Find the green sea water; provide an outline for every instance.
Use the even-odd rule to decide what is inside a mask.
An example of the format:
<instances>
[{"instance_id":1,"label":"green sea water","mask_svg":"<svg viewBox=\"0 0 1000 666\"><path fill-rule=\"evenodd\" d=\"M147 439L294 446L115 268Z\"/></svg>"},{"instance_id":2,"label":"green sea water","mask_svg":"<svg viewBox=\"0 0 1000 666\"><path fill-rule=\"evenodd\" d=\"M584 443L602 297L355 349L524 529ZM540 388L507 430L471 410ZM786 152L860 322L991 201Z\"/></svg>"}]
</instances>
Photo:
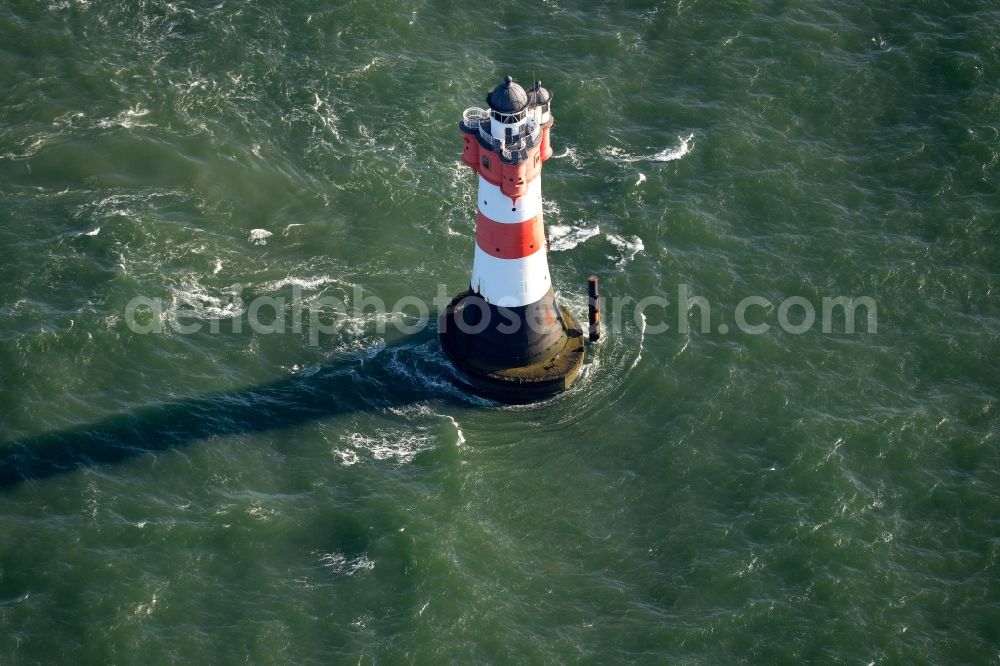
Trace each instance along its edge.
<instances>
[{"instance_id":1,"label":"green sea water","mask_svg":"<svg viewBox=\"0 0 1000 666\"><path fill-rule=\"evenodd\" d=\"M1000 191L1000 9L988 1L728 1L307 2L303 0L3 0L0 20L0 664L799 663L1000 663ZM435 312L404 308L405 334L372 308L351 314L334 333L292 326L292 302L365 295L388 303L467 288L474 240L475 176L461 164L457 121L509 72L525 84L539 78L553 94L553 155L543 174L552 281L561 300L583 317L588 274L619 304L572 391L542 404L509 408L468 395L438 348ZM870 314L824 316L823 298L871 298ZM250 308L271 297L263 316L290 324L283 334L252 330ZM141 310L145 334L130 326L129 305L139 296L164 305L160 316ZM678 289L697 302L678 306Z\"/></svg>"}]
</instances>

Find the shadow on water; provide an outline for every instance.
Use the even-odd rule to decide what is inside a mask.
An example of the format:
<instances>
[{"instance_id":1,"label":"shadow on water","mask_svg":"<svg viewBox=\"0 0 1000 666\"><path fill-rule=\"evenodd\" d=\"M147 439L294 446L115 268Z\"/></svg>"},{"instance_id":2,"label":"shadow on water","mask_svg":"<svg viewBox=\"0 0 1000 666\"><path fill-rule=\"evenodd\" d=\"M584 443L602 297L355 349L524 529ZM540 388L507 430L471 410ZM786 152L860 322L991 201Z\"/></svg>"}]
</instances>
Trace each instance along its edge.
<instances>
[{"instance_id":1,"label":"shadow on water","mask_svg":"<svg viewBox=\"0 0 1000 666\"><path fill-rule=\"evenodd\" d=\"M454 378L441 360L427 360L430 336L427 332L405 338L372 354L355 356L325 365L314 372L249 389L210 394L122 413L92 424L0 444L0 490L16 486L27 480L41 480L81 468L122 462L144 454L182 447L214 435L227 435L283 429L312 420L356 412L379 410L432 399L447 403L466 404L460 391L444 389Z\"/></svg>"}]
</instances>

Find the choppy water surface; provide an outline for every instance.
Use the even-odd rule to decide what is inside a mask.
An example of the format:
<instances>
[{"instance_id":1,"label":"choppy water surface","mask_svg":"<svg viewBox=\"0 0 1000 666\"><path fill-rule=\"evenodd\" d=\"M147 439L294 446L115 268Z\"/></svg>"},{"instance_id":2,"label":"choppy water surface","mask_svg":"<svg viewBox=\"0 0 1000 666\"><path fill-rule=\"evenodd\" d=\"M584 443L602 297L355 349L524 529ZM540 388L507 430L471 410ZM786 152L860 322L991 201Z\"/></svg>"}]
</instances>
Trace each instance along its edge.
<instances>
[{"instance_id":1,"label":"choppy water surface","mask_svg":"<svg viewBox=\"0 0 1000 666\"><path fill-rule=\"evenodd\" d=\"M0 663L396 663L448 661L763 663L995 663L1000 660L998 394L1000 11L986 2L844 3L568 2L461 3L11 0L0 6L0 416ZM554 285L575 312L585 313L585 277L598 274L606 296L629 297L572 391L544 404L509 409L465 395L438 350L433 310L422 331L404 336L369 308L313 341L308 328L265 335L247 327L250 305L261 296L310 303L362 293L386 301L456 292L467 284L473 244L474 177L458 163L457 120L509 71L524 82L539 77L553 93L555 155L543 173ZM834 315L824 333L822 299L869 296L877 303L877 332ZM137 334L127 326L126 306L139 295L166 304L162 333ZM779 327L779 305L791 296L815 306L817 322L801 335ZM710 305L704 328L696 305L685 333L677 322L678 286ZM747 309L748 322L771 327L754 335L737 326L736 305L752 295L772 304ZM639 314L634 303L649 295L670 299ZM179 334L173 324L202 323L199 333ZM803 324L801 304L787 318Z\"/></svg>"}]
</instances>

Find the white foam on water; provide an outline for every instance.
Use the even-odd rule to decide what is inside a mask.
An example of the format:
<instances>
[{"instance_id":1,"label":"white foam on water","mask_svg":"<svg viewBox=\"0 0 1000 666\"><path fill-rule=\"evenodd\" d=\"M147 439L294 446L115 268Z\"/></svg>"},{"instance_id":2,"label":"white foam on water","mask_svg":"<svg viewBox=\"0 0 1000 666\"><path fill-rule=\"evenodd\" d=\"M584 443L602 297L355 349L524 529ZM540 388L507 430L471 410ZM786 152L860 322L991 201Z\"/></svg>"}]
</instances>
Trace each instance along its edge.
<instances>
[{"instance_id":1,"label":"white foam on water","mask_svg":"<svg viewBox=\"0 0 1000 666\"><path fill-rule=\"evenodd\" d=\"M306 367L301 366L298 364L293 364L292 368L287 368L291 374L296 374L302 377L310 377L315 375L322 369L322 365L318 364L314 364Z\"/></svg>"},{"instance_id":2,"label":"white foam on water","mask_svg":"<svg viewBox=\"0 0 1000 666\"><path fill-rule=\"evenodd\" d=\"M612 161L623 162L635 162L644 159L640 156L633 156L629 155L619 148L614 146L606 146L600 152L611 157Z\"/></svg>"},{"instance_id":3,"label":"white foam on water","mask_svg":"<svg viewBox=\"0 0 1000 666\"><path fill-rule=\"evenodd\" d=\"M355 452L364 451L370 454L374 460L379 461L391 460L398 465L410 463L419 453L434 448L436 441L432 435L401 428L387 428L379 430L375 435L368 435L358 432L349 433L346 437L346 444Z\"/></svg>"},{"instance_id":4,"label":"white foam on water","mask_svg":"<svg viewBox=\"0 0 1000 666\"><path fill-rule=\"evenodd\" d=\"M3 155L4 159L17 160L25 159L32 156L40 150L47 142L50 137L48 136L40 135L20 153L8 152Z\"/></svg>"},{"instance_id":5,"label":"white foam on water","mask_svg":"<svg viewBox=\"0 0 1000 666\"><path fill-rule=\"evenodd\" d=\"M118 126L126 129L134 127L153 127L154 123L138 120L150 113L150 109L145 109L139 104L123 111L113 118L106 118L102 119L97 122L97 127L104 129Z\"/></svg>"},{"instance_id":6,"label":"white foam on water","mask_svg":"<svg viewBox=\"0 0 1000 666\"><path fill-rule=\"evenodd\" d=\"M543 212L546 217L550 216L557 217L561 216L561 210L556 200L543 198Z\"/></svg>"},{"instance_id":7,"label":"white foam on water","mask_svg":"<svg viewBox=\"0 0 1000 666\"><path fill-rule=\"evenodd\" d=\"M82 236L96 236L100 233L101 229L100 225L94 229L88 232L82 232L77 235Z\"/></svg>"},{"instance_id":8,"label":"white foam on water","mask_svg":"<svg viewBox=\"0 0 1000 666\"><path fill-rule=\"evenodd\" d=\"M351 449L344 449L334 448L331 453L340 459L341 466L348 467L358 463L360 459L357 453Z\"/></svg>"},{"instance_id":9,"label":"white foam on water","mask_svg":"<svg viewBox=\"0 0 1000 666\"><path fill-rule=\"evenodd\" d=\"M74 111L69 111L55 118L52 122L53 126L62 126L73 127L73 123L77 120L85 117L84 112Z\"/></svg>"},{"instance_id":10,"label":"white foam on water","mask_svg":"<svg viewBox=\"0 0 1000 666\"><path fill-rule=\"evenodd\" d=\"M639 314L641 318L641 322L639 326L639 331L640 335L638 352L635 359L630 367L630 371L635 369L641 360L644 346L644 342L647 323L646 314L639 309Z\"/></svg>"},{"instance_id":11,"label":"white foam on water","mask_svg":"<svg viewBox=\"0 0 1000 666\"><path fill-rule=\"evenodd\" d=\"M692 151L693 145L694 134L692 133L686 137L678 136L680 144L677 146L666 148L657 153L646 155L630 155L619 148L613 146L604 148L602 152L610 156L613 161L623 163L631 163L644 161L655 162L668 162L680 159Z\"/></svg>"},{"instance_id":12,"label":"white foam on water","mask_svg":"<svg viewBox=\"0 0 1000 666\"><path fill-rule=\"evenodd\" d=\"M463 445L466 441L464 433L456 419L450 415L435 412L426 403L418 403L400 407L389 407L388 409L391 413L408 418L417 417L427 417L444 420L448 422L455 429L457 438L455 444L457 447Z\"/></svg>"},{"instance_id":13,"label":"white foam on water","mask_svg":"<svg viewBox=\"0 0 1000 666\"><path fill-rule=\"evenodd\" d=\"M339 310L336 316L336 325L337 331L349 337L338 346L341 351L363 351L369 356L374 356L384 347L385 343L383 338L375 336L388 329L392 324L393 316L391 312L357 312L355 308L349 307L347 313ZM307 299L303 303L308 308L322 296L318 295ZM350 299L345 296L342 301L348 304ZM326 315L320 317L325 321Z\"/></svg>"},{"instance_id":14,"label":"white foam on water","mask_svg":"<svg viewBox=\"0 0 1000 666\"><path fill-rule=\"evenodd\" d=\"M561 154L557 155L553 154L552 159L568 159L576 168L580 168L582 165L582 161L578 156L575 150L571 147L567 146Z\"/></svg>"},{"instance_id":15,"label":"white foam on water","mask_svg":"<svg viewBox=\"0 0 1000 666\"><path fill-rule=\"evenodd\" d=\"M666 149L651 157L651 161L658 162L667 162L677 160L682 158L690 152L691 148L691 142L695 135L692 133L685 138L678 137L681 142L680 146L670 149Z\"/></svg>"},{"instance_id":16,"label":"white foam on water","mask_svg":"<svg viewBox=\"0 0 1000 666\"><path fill-rule=\"evenodd\" d=\"M646 180L646 175L640 172L638 174L638 178L635 184L637 186L639 185Z\"/></svg>"},{"instance_id":17,"label":"white foam on water","mask_svg":"<svg viewBox=\"0 0 1000 666\"><path fill-rule=\"evenodd\" d=\"M320 121L326 130L328 130L335 140L341 140L337 125L340 120L329 103L320 97L318 93L314 92L315 103L310 107L318 116Z\"/></svg>"},{"instance_id":18,"label":"white foam on water","mask_svg":"<svg viewBox=\"0 0 1000 666\"><path fill-rule=\"evenodd\" d=\"M159 601L157 594L154 592L149 602L147 603L142 603L136 606L134 610L134 615L139 616L150 616L154 611Z\"/></svg>"},{"instance_id":19,"label":"white foam on water","mask_svg":"<svg viewBox=\"0 0 1000 666\"><path fill-rule=\"evenodd\" d=\"M370 615L363 615L358 617L351 622L351 626L357 629L363 629L367 627L374 621L374 617ZM340 34L338 31L338 36Z\"/></svg>"},{"instance_id":20,"label":"white foam on water","mask_svg":"<svg viewBox=\"0 0 1000 666\"><path fill-rule=\"evenodd\" d=\"M241 316L245 310L241 295L241 285L234 285L221 289L221 295L216 295L211 293L193 277L189 277L182 280L179 286L171 286L171 301L166 313L170 318L175 320L178 315L185 317L197 317L205 319L229 319Z\"/></svg>"},{"instance_id":21,"label":"white foam on water","mask_svg":"<svg viewBox=\"0 0 1000 666\"><path fill-rule=\"evenodd\" d=\"M367 358L371 358L378 354L381 349L385 347L385 340L382 338L378 338L373 342L370 337L359 334L353 334L352 336L340 341L336 341L329 349L334 355L338 355L346 353L359 354Z\"/></svg>"},{"instance_id":22,"label":"white foam on water","mask_svg":"<svg viewBox=\"0 0 1000 666\"><path fill-rule=\"evenodd\" d=\"M691 339L690 330L686 334L684 343L681 348L677 353L674 358L678 357L686 351L690 345Z\"/></svg>"},{"instance_id":23,"label":"white foam on water","mask_svg":"<svg viewBox=\"0 0 1000 666\"><path fill-rule=\"evenodd\" d=\"M282 279L266 282L259 286L259 290L269 292L278 291L284 287L289 286L296 286L304 290L315 290L325 285L339 282L328 276L319 276L311 278L302 278L289 276Z\"/></svg>"},{"instance_id":24,"label":"white foam on water","mask_svg":"<svg viewBox=\"0 0 1000 666\"><path fill-rule=\"evenodd\" d=\"M457 436L456 446L460 446L465 444L466 440L463 432L459 424L456 419L449 415L442 415L450 421L455 428Z\"/></svg>"},{"instance_id":25,"label":"white foam on water","mask_svg":"<svg viewBox=\"0 0 1000 666\"><path fill-rule=\"evenodd\" d=\"M375 563L363 554L355 558L350 558L339 552L323 553L319 551L314 551L313 555L318 557L321 565L336 574L342 574L351 576L360 571L369 571L374 569Z\"/></svg>"},{"instance_id":26,"label":"white foam on water","mask_svg":"<svg viewBox=\"0 0 1000 666\"><path fill-rule=\"evenodd\" d=\"M592 227L583 227L573 228L567 225L554 225L549 228L549 250L553 252L570 250L591 238L600 234L600 227L596 225Z\"/></svg>"},{"instance_id":27,"label":"white foam on water","mask_svg":"<svg viewBox=\"0 0 1000 666\"><path fill-rule=\"evenodd\" d=\"M366 343L361 351L363 351L366 358L369 359L374 358L386 348L386 341L382 338L378 338L374 343Z\"/></svg>"},{"instance_id":28,"label":"white foam on water","mask_svg":"<svg viewBox=\"0 0 1000 666\"><path fill-rule=\"evenodd\" d=\"M622 268L638 254L645 249L642 239L637 236L633 236L628 239L612 234L606 234L606 239L617 247L622 254L616 265L618 268Z\"/></svg>"},{"instance_id":29,"label":"white foam on water","mask_svg":"<svg viewBox=\"0 0 1000 666\"><path fill-rule=\"evenodd\" d=\"M261 521L266 521L274 517L277 513L274 509L270 509L259 505L252 505L247 509L247 513L254 518Z\"/></svg>"},{"instance_id":30,"label":"white foam on water","mask_svg":"<svg viewBox=\"0 0 1000 666\"><path fill-rule=\"evenodd\" d=\"M270 231L263 229L254 229L249 232L249 241L256 245L266 245L266 239L274 234Z\"/></svg>"},{"instance_id":31,"label":"white foam on water","mask_svg":"<svg viewBox=\"0 0 1000 666\"><path fill-rule=\"evenodd\" d=\"M593 376L597 376L600 374L601 360L598 356L593 356L581 369L579 375L579 379L586 381L591 380Z\"/></svg>"}]
</instances>

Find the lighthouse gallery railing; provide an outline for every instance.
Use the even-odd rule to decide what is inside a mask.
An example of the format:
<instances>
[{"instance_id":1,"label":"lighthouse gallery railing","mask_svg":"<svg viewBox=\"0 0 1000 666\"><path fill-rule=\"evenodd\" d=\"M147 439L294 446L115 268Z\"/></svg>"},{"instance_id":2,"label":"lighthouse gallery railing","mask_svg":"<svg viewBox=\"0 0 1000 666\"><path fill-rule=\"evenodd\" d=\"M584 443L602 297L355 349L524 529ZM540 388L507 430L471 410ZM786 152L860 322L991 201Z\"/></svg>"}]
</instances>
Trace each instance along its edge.
<instances>
[{"instance_id":1,"label":"lighthouse gallery railing","mask_svg":"<svg viewBox=\"0 0 1000 666\"><path fill-rule=\"evenodd\" d=\"M488 111L477 107L470 107L463 112L463 124L471 131L478 130L478 135L482 141L506 160L514 163L518 163L528 158L528 151L539 143L541 136L541 129L536 125L530 133L520 135L504 144L490 133L490 117Z\"/></svg>"}]
</instances>

